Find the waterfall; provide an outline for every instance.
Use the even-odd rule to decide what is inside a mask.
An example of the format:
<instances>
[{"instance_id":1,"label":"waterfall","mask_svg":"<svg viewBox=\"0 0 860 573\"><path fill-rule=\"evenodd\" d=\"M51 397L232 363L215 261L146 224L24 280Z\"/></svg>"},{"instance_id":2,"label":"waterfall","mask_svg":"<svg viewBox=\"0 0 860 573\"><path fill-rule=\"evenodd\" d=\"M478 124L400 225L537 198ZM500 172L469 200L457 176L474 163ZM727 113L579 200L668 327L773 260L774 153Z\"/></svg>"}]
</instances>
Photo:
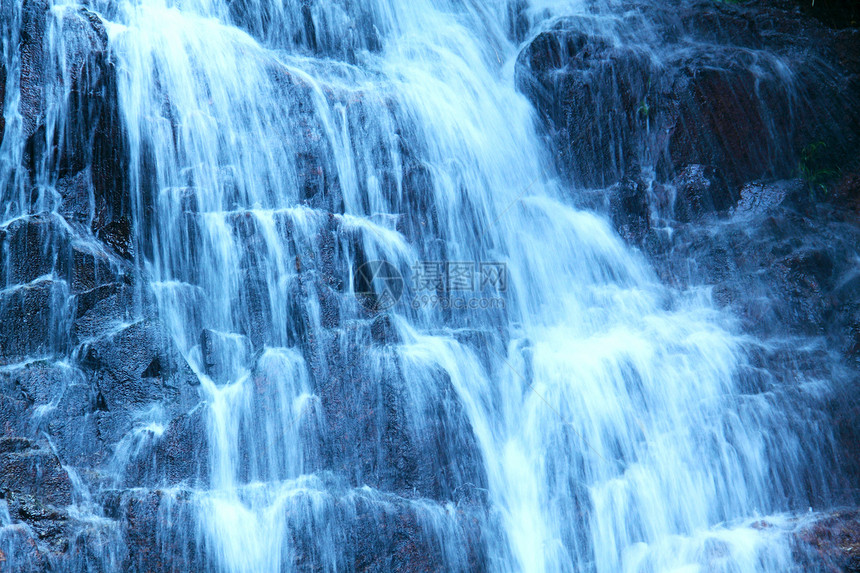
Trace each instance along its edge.
<instances>
[{"instance_id":1,"label":"waterfall","mask_svg":"<svg viewBox=\"0 0 860 573\"><path fill-rule=\"evenodd\" d=\"M196 476L175 483L158 476L157 535L171 569L227 572L393 570L409 561L419 570L558 571L788 571L794 562L788 536L793 517L830 490L831 439L819 416L827 388L816 381L795 389L774 384L750 358L764 342L740 333L730 313L716 309L705 286L681 291L662 285L641 254L623 243L602 216L574 206L578 190L560 182L529 102L515 87L514 68L523 38L514 33L517 18L528 20L528 40L557 18L588 12L586 3L449 0L233 0L94 0L85 5L103 22L115 83L121 150L133 232L133 299L151 301L171 343L197 379L205 438ZM9 112L25 94L7 81L2 173L4 226L30 213L58 211L48 191L28 204L29 187L53 189L61 160L47 150L35 181L20 181L26 119ZM172 420L164 408L141 408L110 462L114 478L84 487L89 494L130 484L129 469L149 457ZM71 145L69 81L55 84L45 141ZM55 0L47 26L57 34L79 6ZM24 16L18 12L3 44L6 69L20 69L12 52ZM63 78L66 48L59 39L45 48ZM132 307L111 333L131 327L143 310ZM92 520L105 513L90 502Z\"/></svg>"}]
</instances>

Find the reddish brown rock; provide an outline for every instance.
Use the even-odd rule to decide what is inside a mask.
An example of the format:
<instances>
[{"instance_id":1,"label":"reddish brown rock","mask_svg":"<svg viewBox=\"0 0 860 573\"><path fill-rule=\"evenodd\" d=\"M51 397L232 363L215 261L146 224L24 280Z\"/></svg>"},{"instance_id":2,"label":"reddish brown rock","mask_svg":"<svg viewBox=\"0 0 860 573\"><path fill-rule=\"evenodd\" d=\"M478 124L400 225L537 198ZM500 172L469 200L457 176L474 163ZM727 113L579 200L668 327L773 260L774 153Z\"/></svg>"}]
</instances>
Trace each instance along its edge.
<instances>
[{"instance_id":1,"label":"reddish brown rock","mask_svg":"<svg viewBox=\"0 0 860 573\"><path fill-rule=\"evenodd\" d=\"M829 573L860 573L860 512L853 510L847 510L828 515L797 533L794 555L798 563L813 570Z\"/></svg>"}]
</instances>

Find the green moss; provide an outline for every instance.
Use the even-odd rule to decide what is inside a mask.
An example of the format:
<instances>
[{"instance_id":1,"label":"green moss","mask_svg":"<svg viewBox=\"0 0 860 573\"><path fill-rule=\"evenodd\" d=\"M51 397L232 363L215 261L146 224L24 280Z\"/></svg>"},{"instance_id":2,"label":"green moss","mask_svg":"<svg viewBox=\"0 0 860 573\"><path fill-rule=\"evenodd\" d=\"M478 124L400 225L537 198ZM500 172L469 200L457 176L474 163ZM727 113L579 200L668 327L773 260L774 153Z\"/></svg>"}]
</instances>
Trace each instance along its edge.
<instances>
[{"instance_id":1,"label":"green moss","mask_svg":"<svg viewBox=\"0 0 860 573\"><path fill-rule=\"evenodd\" d=\"M812 197L816 199L817 195L826 196L829 190L829 184L838 174L838 170L831 168L828 164L825 152L827 145L823 140L807 144L801 151L798 169L800 177L806 184Z\"/></svg>"}]
</instances>

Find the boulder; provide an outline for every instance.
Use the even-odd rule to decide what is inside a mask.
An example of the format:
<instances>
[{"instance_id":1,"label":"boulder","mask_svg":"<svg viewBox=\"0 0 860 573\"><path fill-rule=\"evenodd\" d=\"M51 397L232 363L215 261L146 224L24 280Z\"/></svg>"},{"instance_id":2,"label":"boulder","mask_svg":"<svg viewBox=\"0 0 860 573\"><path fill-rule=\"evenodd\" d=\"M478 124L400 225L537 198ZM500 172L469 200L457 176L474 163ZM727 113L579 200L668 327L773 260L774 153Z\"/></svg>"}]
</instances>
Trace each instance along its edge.
<instances>
[{"instance_id":1,"label":"boulder","mask_svg":"<svg viewBox=\"0 0 860 573\"><path fill-rule=\"evenodd\" d=\"M40 543L38 537L33 533L33 529L19 522L11 526L4 527L3 534L0 538L0 552L2 552L4 567L22 573L39 573L51 569L54 562L50 550Z\"/></svg>"},{"instance_id":2,"label":"boulder","mask_svg":"<svg viewBox=\"0 0 860 573\"><path fill-rule=\"evenodd\" d=\"M122 570L131 571L169 572L178 570L195 571L207 569L197 545L196 526L199 507L192 502L192 495L186 490L171 491L142 489L105 491L99 500L107 517L118 523L123 544L127 548L119 557ZM169 517L174 526L170 528L163 528L161 520Z\"/></svg>"},{"instance_id":3,"label":"boulder","mask_svg":"<svg viewBox=\"0 0 860 573\"><path fill-rule=\"evenodd\" d=\"M2 280L7 285L22 285L40 279L54 278L66 282L72 294L81 293L114 281L131 272L131 267L114 256L90 236L76 234L63 218L52 213L43 213L13 220L0 235L0 260L3 264Z\"/></svg>"},{"instance_id":4,"label":"boulder","mask_svg":"<svg viewBox=\"0 0 860 573\"><path fill-rule=\"evenodd\" d=\"M44 53L45 49L45 34L48 12L50 4L47 0L26 0L21 6L20 53L20 96L19 111L23 119L23 136L26 140L36 133L44 108L44 103L42 99L42 91L44 83L45 63Z\"/></svg>"},{"instance_id":5,"label":"boulder","mask_svg":"<svg viewBox=\"0 0 860 573\"><path fill-rule=\"evenodd\" d=\"M327 527L320 519L310 524L294 519L292 515L308 515L309 496L298 498L287 507L291 546L295 549L286 556L291 559L282 568L303 571L316 571L334 557L340 567L350 570L374 572L399 571L410 573L450 570L486 571L488 567L486 554L480 539L480 527L485 525L485 517L474 507L462 507L454 515L432 504L412 503L408 500L365 490L341 497L327 500L325 516L338 524L335 528ZM430 540L437 535L441 538L437 544ZM334 556L328 547L338 547ZM375 535L365 535L366 531L373 531ZM431 526L435 533L427 535Z\"/></svg>"},{"instance_id":6,"label":"boulder","mask_svg":"<svg viewBox=\"0 0 860 573\"><path fill-rule=\"evenodd\" d=\"M56 185L56 189L61 199L61 205L58 211L61 216L72 225L77 224L78 227L87 228L94 215L92 183L89 170L83 170L75 174L61 178Z\"/></svg>"},{"instance_id":7,"label":"boulder","mask_svg":"<svg viewBox=\"0 0 860 573\"><path fill-rule=\"evenodd\" d=\"M105 82L113 79L108 76L108 37L101 18L94 12L81 7L64 11L61 24L61 33L64 39L64 71L70 92L69 113L70 118L61 168L61 173L76 173L85 168L92 161L91 138L107 106L114 102L104 102Z\"/></svg>"},{"instance_id":8,"label":"boulder","mask_svg":"<svg viewBox=\"0 0 860 573\"><path fill-rule=\"evenodd\" d=\"M456 492L469 482L481 488L486 482L480 452L468 419L445 372L440 369L421 380L403 371L403 365L368 362L368 353L382 352L374 339L375 321L357 330L331 333L320 343L320 354L327 359L323 364L311 364L315 394L319 396L325 425L321 456L322 466L347 477L354 486L366 484L381 490L441 500L456 499Z\"/></svg>"},{"instance_id":9,"label":"boulder","mask_svg":"<svg viewBox=\"0 0 860 573\"><path fill-rule=\"evenodd\" d=\"M642 145L642 139L650 119L647 100L654 87L649 82L649 77L658 77L645 50L619 48L607 37L588 32L588 22L570 18L537 36L518 58L517 73L518 86L530 97L542 119L556 156L560 171L576 184L587 187L607 187L619 180L627 170L638 163L635 150Z\"/></svg>"},{"instance_id":10,"label":"boulder","mask_svg":"<svg viewBox=\"0 0 860 573\"><path fill-rule=\"evenodd\" d=\"M134 259L134 239L132 233L132 225L129 219L122 214L119 217L104 224L98 231L97 237L111 247L120 256L128 260ZM118 211L122 212L124 208L120 207Z\"/></svg>"},{"instance_id":11,"label":"boulder","mask_svg":"<svg viewBox=\"0 0 860 573\"><path fill-rule=\"evenodd\" d=\"M210 460L209 443L209 417L211 413L204 403L186 413L181 413L164 425L139 431L135 439L126 442L137 450L135 458L123 468L120 484L127 487L174 487L180 485L203 488L209 485Z\"/></svg>"},{"instance_id":12,"label":"boulder","mask_svg":"<svg viewBox=\"0 0 860 573\"><path fill-rule=\"evenodd\" d=\"M23 169L28 169L32 180L55 183L65 203L64 212L70 219L91 222L95 231L130 214L130 200L126 183L127 159L117 106L116 70L108 57L107 34L99 15L82 7L51 11L46 0L26 0L21 7L22 21L20 43L20 111L23 121L21 133L7 134L19 137L25 153ZM68 99L48 104L46 90L48 84L67 90ZM58 120L45 114L63 115L51 142L47 140L46 124ZM62 44L48 42L48 32L53 37L62 38ZM80 189L85 179L92 188L84 194Z\"/></svg>"},{"instance_id":13,"label":"boulder","mask_svg":"<svg viewBox=\"0 0 860 573\"><path fill-rule=\"evenodd\" d=\"M99 390L107 411L122 411L158 402L163 402L182 411L189 411L198 401L196 387L199 381L167 335L163 325L155 320L140 320L114 333L87 343L81 352L84 367L95 372Z\"/></svg>"},{"instance_id":14,"label":"boulder","mask_svg":"<svg viewBox=\"0 0 860 573\"><path fill-rule=\"evenodd\" d=\"M76 340L85 340L98 337L108 333L124 323L131 322L134 318L132 311L133 307L134 294L130 288L125 285L114 283L97 287L79 294L75 298L75 317L72 329L72 333Z\"/></svg>"}]
</instances>

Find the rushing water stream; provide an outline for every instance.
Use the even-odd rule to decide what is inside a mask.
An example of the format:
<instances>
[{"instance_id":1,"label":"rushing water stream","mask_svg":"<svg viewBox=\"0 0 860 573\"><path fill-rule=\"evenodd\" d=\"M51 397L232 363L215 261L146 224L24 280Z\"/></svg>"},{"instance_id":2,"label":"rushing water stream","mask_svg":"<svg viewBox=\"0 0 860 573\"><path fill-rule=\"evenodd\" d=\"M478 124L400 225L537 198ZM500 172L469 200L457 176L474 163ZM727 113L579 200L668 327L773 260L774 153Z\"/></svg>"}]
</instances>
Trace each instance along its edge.
<instances>
[{"instance_id":1,"label":"rushing water stream","mask_svg":"<svg viewBox=\"0 0 860 573\"><path fill-rule=\"evenodd\" d=\"M370 545L402 527L433 550L432 569L509 571L787 571L792 557L782 527L752 527L762 517L807 510L810 495L827 491L827 434L815 428L814 387L807 398L753 390L747 356L759 342L737 335L731 317L715 310L705 289L676 292L660 284L644 260L617 237L603 218L571 207L572 190L559 185L529 102L515 89L514 64L520 47L511 30L525 17L533 36L554 18L586 11L578 2L545 1L529 6L497 0L280 0L123 0L90 4L104 21L118 84L118 109L126 143L138 266L176 345L198 377L206 408L208 454L197 480L166 489L158 519L163 544L191 544L205 554L206 567L220 571L352 570L359 545ZM157 439L166 422L156 409L141 415L135 440ZM148 445L130 442L113 457L118 476ZM11 182L4 190L6 220L16 217L15 197L24 187ZM392 414L362 405L396 403L398 434L386 434ZM62 85L56 88L55 129L62 130ZM51 9L56 23L71 7L58 4ZM7 165L18 162L7 138ZM449 285L438 283L440 270L448 270Z\"/></svg>"}]
</instances>

